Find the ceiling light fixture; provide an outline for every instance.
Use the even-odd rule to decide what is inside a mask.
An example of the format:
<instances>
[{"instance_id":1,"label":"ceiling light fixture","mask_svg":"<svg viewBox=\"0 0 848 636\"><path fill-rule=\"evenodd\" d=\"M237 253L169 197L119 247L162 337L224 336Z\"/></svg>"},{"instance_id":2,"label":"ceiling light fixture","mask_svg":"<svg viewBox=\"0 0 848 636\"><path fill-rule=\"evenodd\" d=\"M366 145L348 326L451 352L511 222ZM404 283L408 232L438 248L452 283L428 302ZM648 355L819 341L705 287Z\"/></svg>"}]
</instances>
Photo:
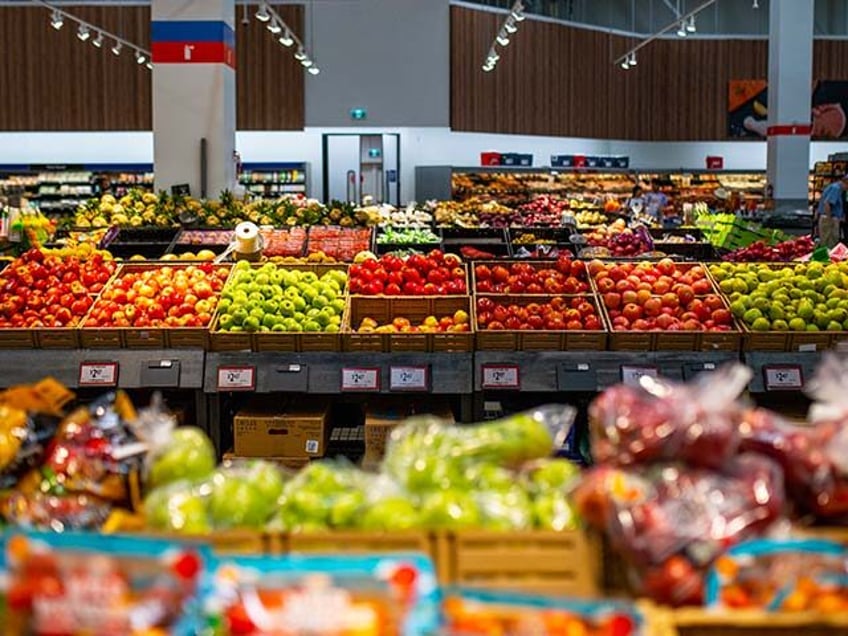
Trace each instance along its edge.
<instances>
[{"instance_id":1,"label":"ceiling light fixture","mask_svg":"<svg viewBox=\"0 0 848 636\"><path fill-rule=\"evenodd\" d=\"M629 59L629 57L624 57L620 65L623 70L629 70L630 66Z\"/></svg>"},{"instance_id":2,"label":"ceiling light fixture","mask_svg":"<svg viewBox=\"0 0 848 636\"><path fill-rule=\"evenodd\" d=\"M494 70L500 57L497 51L497 46L506 47L511 43L511 40L519 30L518 24L527 18L523 13L524 7L522 0L516 0L513 4L511 9L501 26L492 43L486 58L481 67L485 73Z\"/></svg>"},{"instance_id":3,"label":"ceiling light fixture","mask_svg":"<svg viewBox=\"0 0 848 636\"><path fill-rule=\"evenodd\" d=\"M515 3L510 15L517 22L525 21L526 17L523 12L524 8L523 3L519 1Z\"/></svg>"},{"instance_id":4,"label":"ceiling light fixture","mask_svg":"<svg viewBox=\"0 0 848 636\"><path fill-rule=\"evenodd\" d=\"M264 2L260 4L259 8L255 14L256 19L262 22L267 22L272 19L267 6Z\"/></svg>"},{"instance_id":5,"label":"ceiling light fixture","mask_svg":"<svg viewBox=\"0 0 848 636\"><path fill-rule=\"evenodd\" d=\"M121 42L117 41L116 41L114 45L111 49L111 51L115 56L119 56L120 55L122 50L122 46Z\"/></svg>"},{"instance_id":6,"label":"ceiling light fixture","mask_svg":"<svg viewBox=\"0 0 848 636\"><path fill-rule=\"evenodd\" d=\"M518 31L518 27L517 27L514 22L511 18L506 21L504 25L504 29L505 29L507 33L512 34L516 33Z\"/></svg>"},{"instance_id":7,"label":"ceiling light fixture","mask_svg":"<svg viewBox=\"0 0 848 636\"><path fill-rule=\"evenodd\" d=\"M312 60L310 60L308 57L300 62L305 68L309 68L314 65L313 64Z\"/></svg>"},{"instance_id":8,"label":"ceiling light fixture","mask_svg":"<svg viewBox=\"0 0 848 636\"><path fill-rule=\"evenodd\" d=\"M147 62L146 67L147 68L150 70L154 69L153 68L153 64L151 62Z\"/></svg>"},{"instance_id":9,"label":"ceiling light fixture","mask_svg":"<svg viewBox=\"0 0 848 636\"><path fill-rule=\"evenodd\" d=\"M280 44L286 47L290 47L294 44L294 40L290 31L287 29L283 34L278 40Z\"/></svg>"},{"instance_id":10,"label":"ceiling light fixture","mask_svg":"<svg viewBox=\"0 0 848 636\"><path fill-rule=\"evenodd\" d=\"M282 28L275 19L268 23L267 28L269 32L276 35L282 32Z\"/></svg>"},{"instance_id":11,"label":"ceiling light fixture","mask_svg":"<svg viewBox=\"0 0 848 636\"><path fill-rule=\"evenodd\" d=\"M82 24L78 27L77 36L78 39L83 42L87 41L90 37L90 32L89 28L85 25Z\"/></svg>"},{"instance_id":12,"label":"ceiling light fixture","mask_svg":"<svg viewBox=\"0 0 848 636\"><path fill-rule=\"evenodd\" d=\"M634 67L637 66L637 60L636 53L635 51L631 53L629 63L630 67Z\"/></svg>"},{"instance_id":13,"label":"ceiling light fixture","mask_svg":"<svg viewBox=\"0 0 848 636\"><path fill-rule=\"evenodd\" d=\"M295 59L301 62L307 58L307 56L302 46L299 46L294 56Z\"/></svg>"},{"instance_id":14,"label":"ceiling light fixture","mask_svg":"<svg viewBox=\"0 0 848 636\"><path fill-rule=\"evenodd\" d=\"M686 25L685 21L681 21L678 26L677 35L682 38L686 37L687 33Z\"/></svg>"},{"instance_id":15,"label":"ceiling light fixture","mask_svg":"<svg viewBox=\"0 0 848 636\"><path fill-rule=\"evenodd\" d=\"M504 47L509 46L510 40L507 33L502 30L496 38L497 43Z\"/></svg>"},{"instance_id":16,"label":"ceiling light fixture","mask_svg":"<svg viewBox=\"0 0 848 636\"><path fill-rule=\"evenodd\" d=\"M52 14L51 21L51 27L58 31L63 27L64 23L64 19L62 15L58 10L54 10Z\"/></svg>"},{"instance_id":17,"label":"ceiling light fixture","mask_svg":"<svg viewBox=\"0 0 848 636\"><path fill-rule=\"evenodd\" d=\"M690 33L695 33L697 30L695 19L695 14L691 15L686 25L686 30Z\"/></svg>"},{"instance_id":18,"label":"ceiling light fixture","mask_svg":"<svg viewBox=\"0 0 848 636\"><path fill-rule=\"evenodd\" d=\"M320 73L320 69L316 66L313 66L308 69L308 73L312 75L317 75Z\"/></svg>"},{"instance_id":19,"label":"ceiling light fixture","mask_svg":"<svg viewBox=\"0 0 848 636\"><path fill-rule=\"evenodd\" d=\"M97 48L101 48L103 43L103 38L104 40L103 34L98 32L97 36L92 41L92 45Z\"/></svg>"},{"instance_id":20,"label":"ceiling light fixture","mask_svg":"<svg viewBox=\"0 0 848 636\"><path fill-rule=\"evenodd\" d=\"M147 60L146 56L139 50L137 50L135 54L136 54L136 61L138 65L144 65Z\"/></svg>"}]
</instances>

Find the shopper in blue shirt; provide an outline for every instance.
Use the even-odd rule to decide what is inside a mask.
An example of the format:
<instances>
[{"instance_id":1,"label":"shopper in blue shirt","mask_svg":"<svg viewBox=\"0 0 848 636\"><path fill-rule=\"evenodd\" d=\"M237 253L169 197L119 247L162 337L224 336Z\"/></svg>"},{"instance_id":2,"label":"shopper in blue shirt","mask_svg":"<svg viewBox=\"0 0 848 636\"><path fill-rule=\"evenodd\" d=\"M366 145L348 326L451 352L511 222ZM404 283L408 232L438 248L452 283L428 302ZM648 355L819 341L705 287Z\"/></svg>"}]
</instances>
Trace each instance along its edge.
<instances>
[{"instance_id":1,"label":"shopper in blue shirt","mask_svg":"<svg viewBox=\"0 0 848 636\"><path fill-rule=\"evenodd\" d=\"M840 239L840 226L845 217L844 210L844 192L848 187L848 173L840 179L827 186L822 192L817 211L820 243L830 249L836 246Z\"/></svg>"}]
</instances>

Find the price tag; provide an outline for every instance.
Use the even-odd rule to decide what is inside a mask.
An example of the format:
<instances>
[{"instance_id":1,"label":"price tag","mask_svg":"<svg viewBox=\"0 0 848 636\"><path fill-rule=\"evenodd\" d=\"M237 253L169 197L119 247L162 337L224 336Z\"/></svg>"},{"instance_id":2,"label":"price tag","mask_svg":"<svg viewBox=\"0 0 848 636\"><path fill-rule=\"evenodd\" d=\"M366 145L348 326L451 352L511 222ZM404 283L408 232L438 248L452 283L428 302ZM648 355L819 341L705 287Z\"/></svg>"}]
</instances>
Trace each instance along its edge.
<instances>
[{"instance_id":1,"label":"price tag","mask_svg":"<svg viewBox=\"0 0 848 636\"><path fill-rule=\"evenodd\" d=\"M520 389L519 367L514 365L505 366L503 365L483 365L482 370L482 379L481 386L485 389Z\"/></svg>"},{"instance_id":2,"label":"price tag","mask_svg":"<svg viewBox=\"0 0 848 636\"><path fill-rule=\"evenodd\" d=\"M766 391L783 391L798 390L802 389L804 384L802 371L800 366L794 365L781 365L777 366L765 366L763 369Z\"/></svg>"},{"instance_id":3,"label":"price tag","mask_svg":"<svg viewBox=\"0 0 848 636\"><path fill-rule=\"evenodd\" d=\"M117 386L118 374L119 367L117 362L83 362L80 366L78 386Z\"/></svg>"},{"instance_id":4,"label":"price tag","mask_svg":"<svg viewBox=\"0 0 848 636\"><path fill-rule=\"evenodd\" d=\"M424 366L390 366L390 391L427 391L428 387L428 367Z\"/></svg>"},{"instance_id":5,"label":"price tag","mask_svg":"<svg viewBox=\"0 0 848 636\"><path fill-rule=\"evenodd\" d=\"M255 389L256 383L256 374L255 367L250 366L246 367L218 367L217 376L217 387L219 391L251 391Z\"/></svg>"},{"instance_id":6,"label":"price tag","mask_svg":"<svg viewBox=\"0 0 848 636\"><path fill-rule=\"evenodd\" d=\"M379 368L367 367L369 368L343 368L341 372L341 391L379 391L380 383L380 372Z\"/></svg>"},{"instance_id":7,"label":"price tag","mask_svg":"<svg viewBox=\"0 0 848 636\"><path fill-rule=\"evenodd\" d=\"M658 377L659 371L656 367L648 366L634 366L622 365L620 369L622 383L629 386L639 386L641 377L646 375L654 378Z\"/></svg>"}]
</instances>

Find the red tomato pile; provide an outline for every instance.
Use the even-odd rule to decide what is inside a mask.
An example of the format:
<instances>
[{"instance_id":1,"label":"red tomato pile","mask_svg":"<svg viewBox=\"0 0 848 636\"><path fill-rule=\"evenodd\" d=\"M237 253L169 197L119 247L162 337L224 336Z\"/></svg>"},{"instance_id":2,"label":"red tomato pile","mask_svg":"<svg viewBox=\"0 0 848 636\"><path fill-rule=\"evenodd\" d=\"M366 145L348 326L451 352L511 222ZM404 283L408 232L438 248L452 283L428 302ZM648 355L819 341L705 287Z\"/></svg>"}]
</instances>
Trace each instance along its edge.
<instances>
[{"instance_id":1,"label":"red tomato pile","mask_svg":"<svg viewBox=\"0 0 848 636\"><path fill-rule=\"evenodd\" d=\"M561 256L556 262L552 262L549 266L538 266L525 262L515 262L508 266L480 264L475 266L475 277L476 291L480 293L529 294L583 294L590 291L585 264L578 260L573 261L567 256Z\"/></svg>"},{"instance_id":2,"label":"red tomato pile","mask_svg":"<svg viewBox=\"0 0 848 636\"><path fill-rule=\"evenodd\" d=\"M73 326L83 318L93 302L91 295L99 293L115 271L115 262L104 260L101 254L95 254L83 261L74 257L62 257L33 249L28 251L9 265L0 275L0 328L57 328Z\"/></svg>"},{"instance_id":3,"label":"red tomato pile","mask_svg":"<svg viewBox=\"0 0 848 636\"><path fill-rule=\"evenodd\" d=\"M556 297L545 303L531 303L524 305L502 303L491 297L481 297L476 301L478 329L493 330L602 330L602 323L595 306L586 295L572 298Z\"/></svg>"},{"instance_id":4,"label":"red tomato pile","mask_svg":"<svg viewBox=\"0 0 848 636\"><path fill-rule=\"evenodd\" d=\"M605 264L598 261L589 262L589 270L595 281L611 320L613 329L617 331L729 331L734 328L731 314L721 297L717 295L702 266L677 265L668 258L655 263L637 263Z\"/></svg>"},{"instance_id":5,"label":"red tomato pile","mask_svg":"<svg viewBox=\"0 0 848 636\"><path fill-rule=\"evenodd\" d=\"M179 267L164 266L147 269L130 269L114 281L101 295L85 324L87 328L108 327L204 327L210 325L217 302L217 296L229 275L229 269L208 263L195 266Z\"/></svg>"},{"instance_id":6,"label":"red tomato pile","mask_svg":"<svg viewBox=\"0 0 848 636\"><path fill-rule=\"evenodd\" d=\"M410 296L431 295L462 295L467 293L466 271L458 257L450 254L446 255L439 250L433 250L426 255L413 254L405 259L394 255L384 255L379 260L367 259L361 263L352 265L349 271L349 286L351 294L372 295L406 295Z\"/></svg>"}]
</instances>

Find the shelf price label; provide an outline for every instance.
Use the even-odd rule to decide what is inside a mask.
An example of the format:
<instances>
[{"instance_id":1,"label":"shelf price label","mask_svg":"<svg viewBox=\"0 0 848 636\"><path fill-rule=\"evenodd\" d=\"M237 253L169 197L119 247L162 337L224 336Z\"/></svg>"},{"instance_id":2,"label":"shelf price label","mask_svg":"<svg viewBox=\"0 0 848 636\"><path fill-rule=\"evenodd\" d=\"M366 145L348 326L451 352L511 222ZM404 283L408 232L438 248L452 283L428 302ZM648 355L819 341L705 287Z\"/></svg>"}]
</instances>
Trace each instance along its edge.
<instances>
[{"instance_id":1,"label":"shelf price label","mask_svg":"<svg viewBox=\"0 0 848 636\"><path fill-rule=\"evenodd\" d=\"M380 385L380 369L373 367L357 367L355 368L343 368L341 371L341 391L379 391Z\"/></svg>"},{"instance_id":2,"label":"shelf price label","mask_svg":"<svg viewBox=\"0 0 848 636\"><path fill-rule=\"evenodd\" d=\"M244 367L218 367L217 374L217 387L219 391L229 392L232 391L251 391L255 389L256 385L256 371L254 366L246 366Z\"/></svg>"},{"instance_id":3,"label":"shelf price label","mask_svg":"<svg viewBox=\"0 0 848 636\"><path fill-rule=\"evenodd\" d=\"M622 365L620 369L622 383L626 385L636 387L640 386L640 381L641 377L646 376L657 378L659 374L657 367L649 366L638 366Z\"/></svg>"},{"instance_id":4,"label":"shelf price label","mask_svg":"<svg viewBox=\"0 0 848 636\"><path fill-rule=\"evenodd\" d=\"M773 366L765 366L763 370L765 387L767 391L784 391L799 390L803 388L804 383L802 370L800 366L794 365L777 365Z\"/></svg>"},{"instance_id":5,"label":"shelf price label","mask_svg":"<svg viewBox=\"0 0 848 636\"><path fill-rule=\"evenodd\" d=\"M78 385L82 387L87 386L97 386L104 387L117 385L119 366L117 362L84 362L80 364Z\"/></svg>"},{"instance_id":6,"label":"shelf price label","mask_svg":"<svg viewBox=\"0 0 848 636\"><path fill-rule=\"evenodd\" d=\"M481 385L483 389L520 389L520 380L519 367L515 365L482 365L482 378Z\"/></svg>"},{"instance_id":7,"label":"shelf price label","mask_svg":"<svg viewBox=\"0 0 848 636\"><path fill-rule=\"evenodd\" d=\"M427 366L390 366L390 391L428 391L429 370Z\"/></svg>"}]
</instances>

